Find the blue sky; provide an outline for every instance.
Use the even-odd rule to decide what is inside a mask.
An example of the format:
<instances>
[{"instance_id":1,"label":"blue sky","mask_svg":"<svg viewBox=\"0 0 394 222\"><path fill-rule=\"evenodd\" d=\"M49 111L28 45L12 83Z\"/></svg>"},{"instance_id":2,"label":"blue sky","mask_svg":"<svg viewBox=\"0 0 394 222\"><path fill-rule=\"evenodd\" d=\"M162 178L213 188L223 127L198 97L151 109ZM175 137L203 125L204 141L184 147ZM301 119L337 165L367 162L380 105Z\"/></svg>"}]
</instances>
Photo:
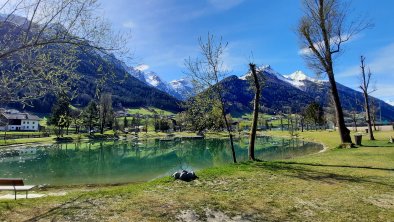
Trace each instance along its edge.
<instances>
[{"instance_id":1,"label":"blue sky","mask_svg":"<svg viewBox=\"0 0 394 222\"><path fill-rule=\"evenodd\" d=\"M278 73L289 74L297 70L301 70L310 76L315 77L313 71L308 68L299 53L299 44L297 36L294 31L299 19L302 14L300 0L277 0L273 1L261 0L118 0L101 0L101 6L104 11L103 15L110 21L115 29L131 32L131 38L128 46L133 53L133 59L130 65L136 66L143 65L147 70L156 72L166 81L180 78L184 76L184 59L198 55L198 44L197 40L199 36L205 37L209 32L217 36L222 36L229 46L224 59L232 74L241 75L247 71L249 62L253 61L257 64L270 64ZM394 18L391 13L394 8L394 1L390 0L371 1L367 0L357 0L352 3L353 15L364 14L374 22L374 28L363 31L350 42L346 44L344 54L335 62L336 81L355 89L359 86L359 60L360 54L366 56L366 61L374 75L374 80L377 90L373 95L384 100L394 100Z\"/></svg>"}]
</instances>

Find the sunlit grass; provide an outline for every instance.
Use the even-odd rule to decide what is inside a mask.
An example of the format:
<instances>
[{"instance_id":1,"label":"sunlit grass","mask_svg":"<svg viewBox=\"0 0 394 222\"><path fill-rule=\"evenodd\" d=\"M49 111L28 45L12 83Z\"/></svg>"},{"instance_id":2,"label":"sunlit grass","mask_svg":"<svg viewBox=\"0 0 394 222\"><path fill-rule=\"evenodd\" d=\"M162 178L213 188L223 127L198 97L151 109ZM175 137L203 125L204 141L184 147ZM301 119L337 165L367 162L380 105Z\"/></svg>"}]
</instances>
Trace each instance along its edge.
<instances>
[{"instance_id":1,"label":"sunlit grass","mask_svg":"<svg viewBox=\"0 0 394 222\"><path fill-rule=\"evenodd\" d=\"M147 108L141 107L143 108L133 108L127 109L127 112L131 114L151 115L157 114L160 115L174 115L174 113L169 111L164 110L157 108L151 107Z\"/></svg>"}]
</instances>

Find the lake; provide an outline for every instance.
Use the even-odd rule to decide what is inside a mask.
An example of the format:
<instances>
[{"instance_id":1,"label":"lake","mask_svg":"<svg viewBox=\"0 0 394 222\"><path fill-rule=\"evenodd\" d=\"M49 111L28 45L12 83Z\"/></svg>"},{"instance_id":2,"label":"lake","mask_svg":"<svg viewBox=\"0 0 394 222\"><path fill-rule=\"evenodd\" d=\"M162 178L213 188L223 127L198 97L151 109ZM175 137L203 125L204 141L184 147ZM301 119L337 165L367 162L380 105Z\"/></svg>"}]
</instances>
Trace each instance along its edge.
<instances>
[{"instance_id":1,"label":"lake","mask_svg":"<svg viewBox=\"0 0 394 222\"><path fill-rule=\"evenodd\" d=\"M174 172L181 169L196 170L221 165L232 162L231 152L228 139L179 139L171 141L150 140L116 141L84 142L56 144L44 146L17 148L0 148L0 177L11 178L24 178L26 184L74 185L81 184L108 184L147 181L160 177L170 175ZM256 157L263 160L275 160L286 159L318 152L323 149L323 145L297 140L298 139L289 140L280 138L260 137L256 141ZM248 149L248 137L234 141L238 161L247 160Z\"/></svg>"}]
</instances>

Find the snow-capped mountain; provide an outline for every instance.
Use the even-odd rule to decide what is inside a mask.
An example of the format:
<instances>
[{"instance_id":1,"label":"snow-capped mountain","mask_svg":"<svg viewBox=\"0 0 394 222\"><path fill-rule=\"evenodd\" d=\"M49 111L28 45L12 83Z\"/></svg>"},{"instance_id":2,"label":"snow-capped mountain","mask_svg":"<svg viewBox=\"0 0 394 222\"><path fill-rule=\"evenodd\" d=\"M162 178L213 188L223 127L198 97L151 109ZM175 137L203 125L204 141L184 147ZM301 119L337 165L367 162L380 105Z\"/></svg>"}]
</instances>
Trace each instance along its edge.
<instances>
[{"instance_id":1,"label":"snow-capped mountain","mask_svg":"<svg viewBox=\"0 0 394 222\"><path fill-rule=\"evenodd\" d=\"M145 72L137 69L133 67L128 67L127 70L129 73L131 75L143 82L148 84L158 89L171 95L180 100L185 100L191 96L193 91L193 87L190 81L186 79L174 80L168 83L162 80L159 75L154 72Z\"/></svg>"},{"instance_id":2,"label":"snow-capped mountain","mask_svg":"<svg viewBox=\"0 0 394 222\"><path fill-rule=\"evenodd\" d=\"M283 75L276 71L269 65L264 65L259 67L255 70L258 72L264 72L265 74L287 83L288 83L295 87L304 91L305 91L307 86L309 85L308 82L311 82L320 84L326 81L321 80L318 80L310 77L303 72L301 71L295 71L294 73L287 75ZM245 75L240 77L241 80L246 80L247 77L251 75L250 71Z\"/></svg>"},{"instance_id":3,"label":"snow-capped mountain","mask_svg":"<svg viewBox=\"0 0 394 222\"><path fill-rule=\"evenodd\" d=\"M174 90L180 95L181 95L184 100L194 95L194 88L192 83L191 80L185 78L181 78L183 79L175 80L171 81L169 84L172 88Z\"/></svg>"},{"instance_id":4,"label":"snow-capped mountain","mask_svg":"<svg viewBox=\"0 0 394 222\"><path fill-rule=\"evenodd\" d=\"M265 111L269 113L288 112L290 106L292 112L301 112L306 106L312 102L318 102L324 107L328 107L330 100L330 85L328 81L324 80L318 80L310 77L301 71L297 71L288 75L282 75L268 65L257 67L258 73L264 76L264 85L260 104L264 107ZM251 111L251 106L254 95L250 88L250 84L246 79L251 73L249 72L245 75L240 77L234 76L230 76L221 81L221 84L227 89L225 99L232 105L228 108L232 114L236 115ZM340 95L342 106L345 110L350 110L357 106L361 113L362 107L356 105L356 100L361 101L364 99L362 93L338 83L337 84L338 91ZM390 121L394 121L394 107L381 101L381 108L383 118Z\"/></svg>"},{"instance_id":5,"label":"snow-capped mountain","mask_svg":"<svg viewBox=\"0 0 394 222\"><path fill-rule=\"evenodd\" d=\"M310 77L303 72L298 70L298 71L295 72L289 75L284 75L284 78L285 76L287 82L288 82L294 86L304 91L305 91L307 86L309 85L308 82L310 82L318 84L322 84L327 81L312 78Z\"/></svg>"}]
</instances>

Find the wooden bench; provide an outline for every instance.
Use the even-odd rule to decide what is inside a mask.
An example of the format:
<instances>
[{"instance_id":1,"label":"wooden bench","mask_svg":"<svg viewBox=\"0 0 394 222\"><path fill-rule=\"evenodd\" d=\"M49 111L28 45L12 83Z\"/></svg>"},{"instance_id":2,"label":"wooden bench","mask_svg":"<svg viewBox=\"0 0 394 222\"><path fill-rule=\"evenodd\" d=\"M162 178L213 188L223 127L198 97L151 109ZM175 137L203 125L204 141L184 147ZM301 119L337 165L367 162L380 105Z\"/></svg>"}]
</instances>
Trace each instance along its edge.
<instances>
[{"instance_id":1,"label":"wooden bench","mask_svg":"<svg viewBox=\"0 0 394 222\"><path fill-rule=\"evenodd\" d=\"M24 185L23 179L19 178L0 178L0 192L1 190L6 191L14 191L15 199L16 200L17 191L25 191L26 193L26 199L28 196L28 191L35 187L34 185Z\"/></svg>"}]
</instances>

